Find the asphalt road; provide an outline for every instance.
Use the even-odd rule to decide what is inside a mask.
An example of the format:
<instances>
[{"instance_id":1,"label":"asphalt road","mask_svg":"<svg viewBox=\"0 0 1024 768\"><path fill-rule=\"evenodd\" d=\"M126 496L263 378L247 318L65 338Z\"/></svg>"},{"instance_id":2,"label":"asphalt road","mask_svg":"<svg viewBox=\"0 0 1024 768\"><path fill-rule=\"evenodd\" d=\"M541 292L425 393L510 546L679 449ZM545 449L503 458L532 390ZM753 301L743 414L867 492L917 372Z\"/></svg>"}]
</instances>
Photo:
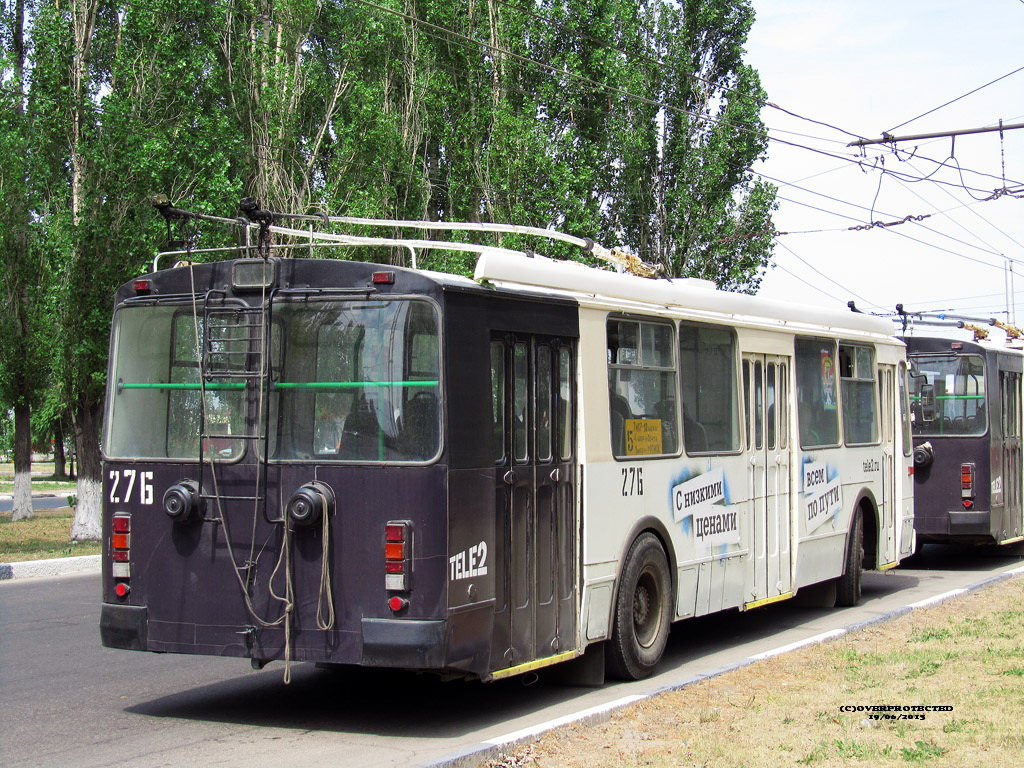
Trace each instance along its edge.
<instances>
[{"instance_id":1,"label":"asphalt road","mask_svg":"<svg viewBox=\"0 0 1024 768\"><path fill-rule=\"evenodd\" d=\"M50 496L33 495L32 500L33 510L55 509L68 506L67 493L63 493ZM9 496L4 498L0 498L0 513L9 512L13 509L13 499Z\"/></svg>"},{"instance_id":2,"label":"asphalt road","mask_svg":"<svg viewBox=\"0 0 1024 768\"><path fill-rule=\"evenodd\" d=\"M307 665L295 666L291 686L283 684L281 663L255 673L241 660L114 651L99 646L99 580L96 574L0 583L0 766L85 767L130 765L134 768L192 764L205 766L406 766L427 764L491 739L634 694L641 695L820 633L865 621L926 598L975 583L1022 563L1022 557L930 546L910 566L883 574L866 574L862 605L844 610L811 609L783 603L742 614L733 612L675 624L660 674L648 681L591 688L561 686L546 676L527 676L492 684L441 682L431 677L385 671L323 671Z\"/></svg>"}]
</instances>

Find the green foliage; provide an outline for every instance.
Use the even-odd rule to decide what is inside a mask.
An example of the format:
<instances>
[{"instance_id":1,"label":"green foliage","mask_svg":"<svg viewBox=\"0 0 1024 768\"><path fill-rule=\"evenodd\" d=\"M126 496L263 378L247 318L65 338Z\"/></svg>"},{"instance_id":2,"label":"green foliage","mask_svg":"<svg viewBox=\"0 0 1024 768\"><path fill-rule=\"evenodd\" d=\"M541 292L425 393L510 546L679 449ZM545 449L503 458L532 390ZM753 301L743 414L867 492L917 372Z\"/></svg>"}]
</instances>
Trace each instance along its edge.
<instances>
[{"instance_id":1,"label":"green foliage","mask_svg":"<svg viewBox=\"0 0 1024 768\"><path fill-rule=\"evenodd\" d=\"M748 168L766 149L766 131L758 116L764 96L756 73L743 63L743 46L754 15L749 0L547 0L530 10L494 0L380 0L378 6L332 0L127 0L35 0L22 26L7 5L0 28L0 241L3 297L19 311L0 314L0 404L30 398L51 423L70 407L81 425L102 403L111 296L117 285L145 270L165 228L147 202L157 192L195 211L230 217L241 197L252 195L270 209L373 217L506 222L556 228L631 250L646 260L661 262L671 274L708 277L728 288L753 291L770 254L775 188L753 180ZM421 266L471 274L471 256L437 251L422 255ZM204 224L189 233L200 248L231 243L236 234ZM569 248L495 234L493 244L544 249L552 256L577 257ZM14 46L16 29L25 28L25 47Z\"/></svg>"}]
</instances>

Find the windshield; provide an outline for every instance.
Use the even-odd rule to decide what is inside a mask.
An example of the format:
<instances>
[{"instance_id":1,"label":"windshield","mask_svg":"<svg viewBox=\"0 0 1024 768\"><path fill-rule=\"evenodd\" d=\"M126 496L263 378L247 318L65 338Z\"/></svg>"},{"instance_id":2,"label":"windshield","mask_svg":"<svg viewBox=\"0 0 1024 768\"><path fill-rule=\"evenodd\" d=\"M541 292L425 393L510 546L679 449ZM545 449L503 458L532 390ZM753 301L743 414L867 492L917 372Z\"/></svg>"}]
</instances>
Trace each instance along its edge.
<instances>
[{"instance_id":1,"label":"windshield","mask_svg":"<svg viewBox=\"0 0 1024 768\"><path fill-rule=\"evenodd\" d=\"M439 345L437 312L433 304L422 300L282 300L273 305L268 360L262 360L264 313L258 309L230 305L194 314L191 305L151 305L121 308L115 315L110 373L112 384L107 413L104 447L107 456L121 458L238 460L252 444L262 452L264 435L270 460L386 462L421 462L433 459L440 450ZM260 388L264 369L270 386Z\"/></svg>"},{"instance_id":2,"label":"windshield","mask_svg":"<svg viewBox=\"0 0 1024 768\"><path fill-rule=\"evenodd\" d=\"M982 435L986 432L985 383L985 368L983 358L977 355L921 355L911 357L910 392L914 436Z\"/></svg>"}]
</instances>

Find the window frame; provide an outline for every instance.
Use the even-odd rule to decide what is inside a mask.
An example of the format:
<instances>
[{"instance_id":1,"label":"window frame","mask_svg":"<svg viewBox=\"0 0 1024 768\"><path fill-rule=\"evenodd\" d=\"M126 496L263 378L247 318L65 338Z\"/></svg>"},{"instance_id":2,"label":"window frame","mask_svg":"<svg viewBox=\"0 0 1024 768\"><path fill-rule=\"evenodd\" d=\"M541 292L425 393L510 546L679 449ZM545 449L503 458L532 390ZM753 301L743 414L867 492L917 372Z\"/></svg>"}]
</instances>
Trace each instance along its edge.
<instances>
[{"instance_id":1,"label":"window frame","mask_svg":"<svg viewBox=\"0 0 1024 768\"><path fill-rule=\"evenodd\" d=\"M794 369L796 381L797 425L797 437L799 448L805 451L837 448L843 445L840 382L838 367L838 340L834 338L811 336L794 336ZM835 441L818 443L805 442L805 431L808 426L805 418L802 396L802 384L805 374L804 359L800 351L800 344L815 345L829 345L832 351L833 393L835 404L833 408L821 408L823 412L835 411Z\"/></svg>"},{"instance_id":2,"label":"window frame","mask_svg":"<svg viewBox=\"0 0 1024 768\"><path fill-rule=\"evenodd\" d=\"M617 397L624 397L614 392L612 376L616 374L616 384L619 380L615 371L637 371L649 374L671 374L671 381L662 394L668 394L674 403L678 403L680 398L676 323L672 319L646 315L609 313L605 320L605 343L606 367L608 375L607 384L609 396L609 434L611 453L616 461L630 461L679 457L682 453L679 424L679 407L673 407L670 420L658 419L662 422L668 421L668 431L674 442L671 451L664 451L664 435L667 427L662 426L662 453L626 453L626 428L623 424L622 453L619 454L615 431L613 393ZM637 351L639 362L628 363L611 360L608 338L612 323L634 323L637 327ZM670 366L646 364L643 359L644 342L643 329L645 325L662 327L668 330L669 336L667 350L670 357ZM626 419L626 421L653 421L653 419L639 419ZM629 412L633 416L631 406Z\"/></svg>"},{"instance_id":3,"label":"window frame","mask_svg":"<svg viewBox=\"0 0 1024 768\"><path fill-rule=\"evenodd\" d=\"M741 391L742 363L737 334L735 328L712 323L685 320L679 322L677 330L677 378L679 390L679 402L684 406L679 415L683 418L682 447L687 456L738 455L744 451L745 439L745 416L742 410L745 395ZM691 450L686 437L686 418L685 409L688 404L684 383L685 373L683 363L682 345L684 328L696 330L711 330L725 333L730 337L731 370L730 374L731 386L731 438L733 445L728 449ZM705 428L703 422L696 418L690 418L696 423Z\"/></svg>"},{"instance_id":4,"label":"window frame","mask_svg":"<svg viewBox=\"0 0 1024 768\"><path fill-rule=\"evenodd\" d=\"M852 447L880 445L883 431L880 424L880 405L879 388L881 381L878 369L876 349L870 344L839 340L837 346L838 378L843 444ZM851 424L847 422L848 408L854 404L852 385L866 385L871 394L872 425L873 433L871 440L854 442L851 438ZM852 352L853 376L845 376L843 369L843 356L844 350ZM862 375L860 359L856 353L866 351L871 358L867 364L869 378Z\"/></svg>"}]
</instances>

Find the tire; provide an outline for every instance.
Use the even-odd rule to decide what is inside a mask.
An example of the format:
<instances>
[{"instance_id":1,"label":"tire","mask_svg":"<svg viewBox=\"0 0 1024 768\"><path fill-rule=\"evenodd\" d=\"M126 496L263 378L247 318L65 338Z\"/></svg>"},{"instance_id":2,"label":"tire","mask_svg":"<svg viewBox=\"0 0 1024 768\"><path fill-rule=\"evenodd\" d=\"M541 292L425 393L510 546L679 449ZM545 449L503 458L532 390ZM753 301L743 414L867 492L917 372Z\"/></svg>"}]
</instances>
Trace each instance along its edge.
<instances>
[{"instance_id":1,"label":"tire","mask_svg":"<svg viewBox=\"0 0 1024 768\"><path fill-rule=\"evenodd\" d=\"M610 652L607 656L607 671L610 676L626 680L637 680L650 676L659 662L666 646L671 622L671 582L668 561L660 541L652 533L644 532L634 541L627 555L621 574L610 641Z\"/></svg>"},{"instance_id":2,"label":"tire","mask_svg":"<svg viewBox=\"0 0 1024 768\"><path fill-rule=\"evenodd\" d=\"M861 597L861 586L864 556L863 533L863 513L859 509L855 512L855 516L847 544L844 566L844 573L836 581L836 605L844 607L856 606Z\"/></svg>"}]
</instances>

